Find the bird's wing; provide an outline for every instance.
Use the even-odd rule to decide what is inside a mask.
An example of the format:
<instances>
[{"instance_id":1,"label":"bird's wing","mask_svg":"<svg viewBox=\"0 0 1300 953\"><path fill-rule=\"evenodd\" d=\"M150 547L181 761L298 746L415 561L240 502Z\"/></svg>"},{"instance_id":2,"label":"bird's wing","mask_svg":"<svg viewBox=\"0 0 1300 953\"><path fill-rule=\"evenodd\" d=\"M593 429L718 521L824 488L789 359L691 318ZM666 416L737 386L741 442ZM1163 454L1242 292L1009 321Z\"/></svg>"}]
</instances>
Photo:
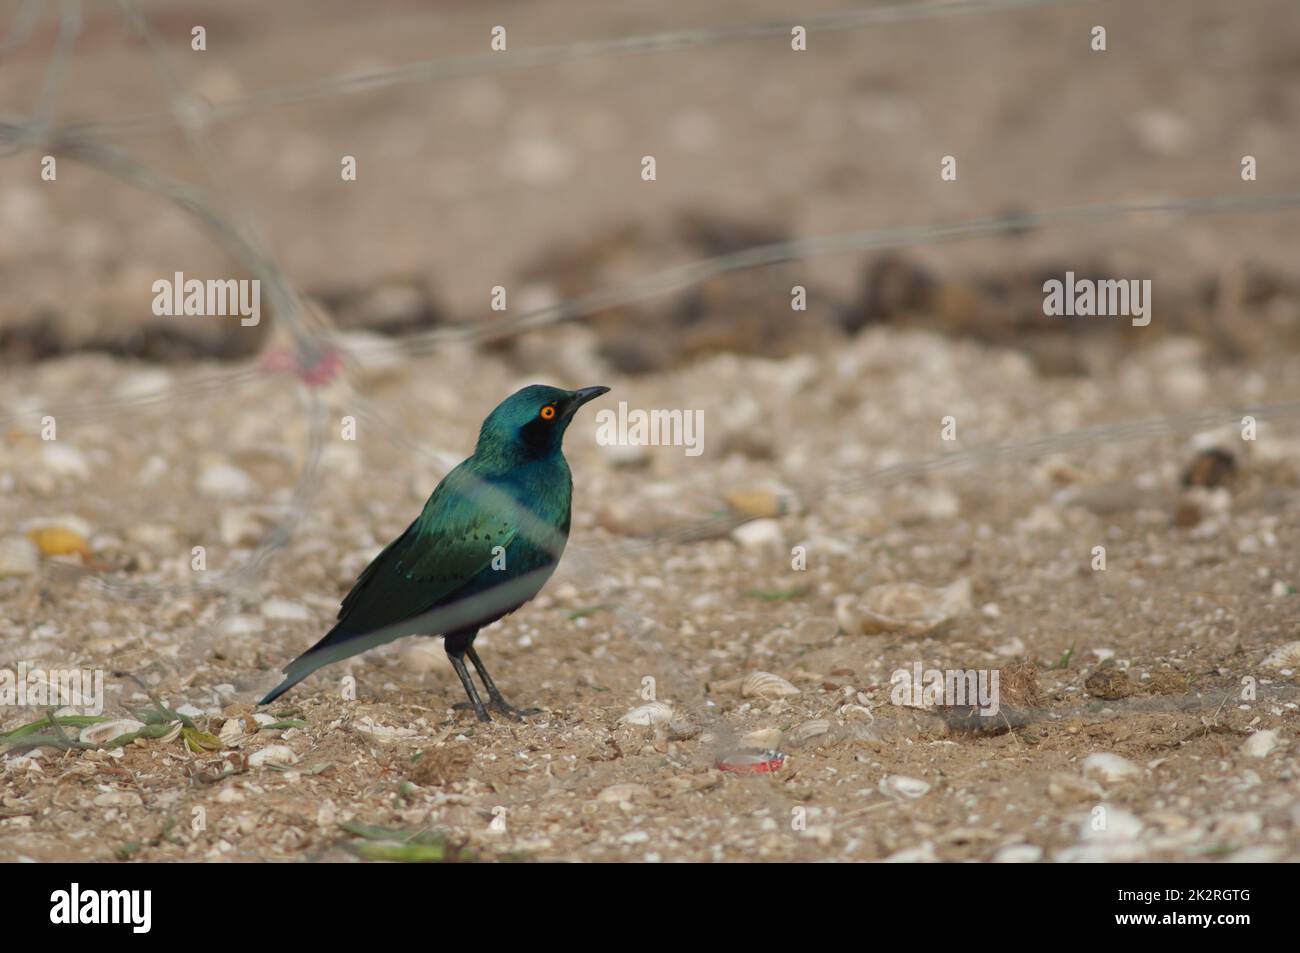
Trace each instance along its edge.
<instances>
[{"instance_id":1,"label":"bird's wing","mask_svg":"<svg viewBox=\"0 0 1300 953\"><path fill-rule=\"evenodd\" d=\"M502 491L460 464L436 489L419 518L368 565L342 602L337 624L315 645L285 668L287 678L265 701L277 696L318 668L412 632L380 632L454 600L449 597L492 564L494 558L518 536L519 509L498 498ZM497 606L448 606L447 619L430 619L428 627L417 630L431 634L454 630ZM501 608L507 608L513 592L493 592L480 597L502 602ZM510 578L503 571L503 584Z\"/></svg>"},{"instance_id":2,"label":"bird's wing","mask_svg":"<svg viewBox=\"0 0 1300 953\"><path fill-rule=\"evenodd\" d=\"M434 493L421 516L365 569L341 604L336 629L351 634L367 632L408 619L431 608L490 566L495 555L507 547L517 534L517 522L499 514L500 508L485 504L482 496L491 489L479 492L450 477Z\"/></svg>"}]
</instances>

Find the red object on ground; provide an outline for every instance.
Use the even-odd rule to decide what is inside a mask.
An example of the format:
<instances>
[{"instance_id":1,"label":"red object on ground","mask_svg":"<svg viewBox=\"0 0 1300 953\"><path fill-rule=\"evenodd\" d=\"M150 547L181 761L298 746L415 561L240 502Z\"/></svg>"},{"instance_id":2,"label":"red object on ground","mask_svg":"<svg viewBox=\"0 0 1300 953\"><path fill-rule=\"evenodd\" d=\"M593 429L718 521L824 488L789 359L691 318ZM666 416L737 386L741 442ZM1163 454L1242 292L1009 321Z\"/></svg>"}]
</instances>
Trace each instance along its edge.
<instances>
[{"instance_id":1,"label":"red object on ground","mask_svg":"<svg viewBox=\"0 0 1300 953\"><path fill-rule=\"evenodd\" d=\"M716 767L721 770L741 774L773 773L784 765L785 755L779 751L773 750L741 749L719 756L716 762Z\"/></svg>"}]
</instances>

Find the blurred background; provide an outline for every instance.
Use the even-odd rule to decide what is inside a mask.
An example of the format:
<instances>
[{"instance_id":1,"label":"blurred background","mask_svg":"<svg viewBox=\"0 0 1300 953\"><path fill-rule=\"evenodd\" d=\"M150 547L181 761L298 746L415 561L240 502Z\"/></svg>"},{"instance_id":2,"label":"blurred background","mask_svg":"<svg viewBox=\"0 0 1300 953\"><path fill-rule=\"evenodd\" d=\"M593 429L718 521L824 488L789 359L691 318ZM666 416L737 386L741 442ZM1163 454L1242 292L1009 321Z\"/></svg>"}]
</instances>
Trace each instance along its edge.
<instances>
[{"instance_id":1,"label":"blurred background","mask_svg":"<svg viewBox=\"0 0 1300 953\"><path fill-rule=\"evenodd\" d=\"M812 28L806 52L792 53L788 35L728 39L670 52L572 57L553 64L502 70L507 57L535 48L792 19L783 3L454 3L392 0L377 2L141 4L205 125L203 163L167 116L169 87L113 2L90 3L52 111L55 123L100 122L93 132L163 173L215 187L215 201L253 229L285 274L342 328L396 335L501 317L487 306L493 285L511 289L513 310L565 299L709 256L769 242L1103 203L1187 196L1276 194L1300 188L1300 82L1295 9L1285 0L1060 3L910 22ZM1202 337L1214 357L1236 361L1299 342L1295 277L1287 271L1295 215L1257 213L1175 220L1160 216L1036 230L936 246L822 256L715 280L593 320L602 356L618 371L649 372L719 350L788 354L885 321L1026 348L1048 372L1084 373L1099 347L1138 348L1174 329ZM5 160L0 186L0 354L11 364L90 347L162 361L252 355L269 328L154 320L147 288L157 276L230 277L237 264L174 205L72 161L61 164L57 186L40 181L34 156ZM1154 280L1154 323L1140 334L1108 321L1048 321L1041 314L1042 280L1068 271ZM25 41L4 52L0 112L25 116L38 104L58 32L57 4L40 4ZM342 94L315 81L369 74L432 58L446 74ZM806 19L873 6L815 1L797 12ZM24 3L4 2L0 22L24 32ZM808 313L791 320L788 288L808 287ZM486 55L495 24L507 25L508 53ZM1259 181L1242 182L1241 156L1256 156ZM357 157L357 181L341 181L341 156ZM188 49L193 25L206 27L206 52ZM957 158L957 181L940 181L942 156ZM1107 28L1107 51L1091 50L1093 25ZM642 155L657 159L656 181L641 179Z\"/></svg>"}]
</instances>

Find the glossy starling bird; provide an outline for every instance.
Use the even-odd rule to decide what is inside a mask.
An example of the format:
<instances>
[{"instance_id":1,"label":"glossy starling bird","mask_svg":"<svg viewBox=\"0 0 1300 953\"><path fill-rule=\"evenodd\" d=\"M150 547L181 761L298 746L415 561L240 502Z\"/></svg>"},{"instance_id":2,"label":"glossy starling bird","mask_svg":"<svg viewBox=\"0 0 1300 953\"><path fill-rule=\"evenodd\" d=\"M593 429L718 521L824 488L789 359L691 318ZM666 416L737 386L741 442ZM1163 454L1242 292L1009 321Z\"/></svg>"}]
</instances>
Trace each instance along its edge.
<instances>
[{"instance_id":1,"label":"glossy starling bird","mask_svg":"<svg viewBox=\"0 0 1300 953\"><path fill-rule=\"evenodd\" d=\"M570 528L572 477L562 451L562 438L577 409L610 389L601 385L573 391L533 384L509 396L484 420L474 454L447 474L431 495L419 517L366 567L342 603L336 624L318 643L283 669L287 677L260 702L271 702L317 669L408 634L443 635L445 649L480 722L491 720L464 663L467 656L484 684L491 708L514 719L538 710L517 710L505 701L472 646L479 629L514 611L536 595L553 572L562 553Z\"/></svg>"}]
</instances>

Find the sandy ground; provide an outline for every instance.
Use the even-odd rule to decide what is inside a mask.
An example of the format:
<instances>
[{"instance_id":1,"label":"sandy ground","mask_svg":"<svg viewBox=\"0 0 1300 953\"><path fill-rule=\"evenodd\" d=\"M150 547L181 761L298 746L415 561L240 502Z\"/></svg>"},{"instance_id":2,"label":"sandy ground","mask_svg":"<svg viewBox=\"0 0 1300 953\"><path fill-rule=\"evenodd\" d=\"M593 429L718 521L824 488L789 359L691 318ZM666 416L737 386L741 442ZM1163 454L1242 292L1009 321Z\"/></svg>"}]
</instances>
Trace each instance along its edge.
<instances>
[{"instance_id":1,"label":"sandy ground","mask_svg":"<svg viewBox=\"0 0 1300 953\"><path fill-rule=\"evenodd\" d=\"M1300 401L1294 355L1256 350L1231 362L1207 339L1165 333L1160 310L1151 329L1119 328L1117 348L1079 374L1053 374L1022 347L879 325L772 358L700 351L630 375L604 350L606 326L548 329L503 352L451 344L430 355L352 362L346 375L316 390L232 363L149 364L90 353L5 365L0 381L0 663L100 669L111 717L156 712L157 736L14 748L0 760L0 860L183 860L508 859L551 860L1294 860L1300 857L1300 648L1297 620L1300 436L1292 413L1259 416L1256 440L1243 439L1240 409ZM315 298L417 276L442 321L480 320L490 285L530 278L576 294L539 261L629 222L660 231L694 208L774 226L793 237L1128 198L1297 188L1295 23L1287 4L1187 2L1174 18L1150 5L1098 3L819 37L796 65L752 44L473 78L256 113L219 126L226 188L261 226L277 263ZM479 637L484 660L511 701L544 709L526 724L473 722L436 641L409 639L318 673L260 715L253 705L282 665L319 637L357 573L416 513L445 470L470 451L481 417L513 388L536 380L615 387L603 404L702 411L705 451L598 446L593 404L567 437L577 494L570 552L540 598ZM0 165L0 329L41 318L71 340L148 323L149 281L177 270L223 274L224 257L164 204L63 162L57 191L32 179L28 154ZM293 80L458 51L504 17L522 46L782 15L776 3L638 8L566 1L550 5L446 5L386 4L383 19L336 4L205 13L232 48L187 72L214 101ZM1289 268L1294 213L1094 226L924 249L913 254L940 272L1022 273L1027 263L1101 261L1179 296L1243 263ZM145 61L110 21L80 46L60 120L159 109ZM914 667L999 672L1002 710L989 720L895 703L890 676ZM828 313L854 297L866 260L855 254L792 265ZM52 33L6 61L5 110L30 109ZM131 150L180 174L200 175L171 136L129 136ZM728 772L739 747L783 753L771 774ZM1089 59L1086 30L1097 19L1112 28L1108 60ZM626 315L654 335L676 299ZM40 718L37 708L0 707L0 731ZM1096 426L1113 430L1085 444L1032 442ZM340 186L336 156L360 153L362 177ZM938 182L937 155L961 156L959 183ZM1241 183L1238 160L1257 153L1266 181ZM645 152L661 160L653 193L636 176ZM1121 428L1167 417L1183 423L1153 436ZM637 256L602 273L613 283L646 267ZM1234 460L1228 473L1200 454L1215 447ZM1027 449L1008 458L975 453L999 444ZM41 440L42 416L57 419L57 440ZM163 24L185 36L190 16Z\"/></svg>"},{"instance_id":2,"label":"sandy ground","mask_svg":"<svg viewBox=\"0 0 1300 953\"><path fill-rule=\"evenodd\" d=\"M897 461L941 456L938 420L951 413L963 429L956 450L1109 421L1152 418L1240 379L1198 370L1193 347L1150 348L1103 380L1041 380L1022 356L919 334L872 330L838 352L778 361L721 357L663 379L624 384L615 393L635 406L666 406L688 392L706 417L706 455L660 446L636 455L595 445L593 421L576 424L567 441L578 494L571 552L541 598L481 636L482 653L510 698L546 709L530 723L480 725L448 707L462 694L434 641L408 640L315 676L271 709L304 725L249 731L250 704L277 679L274 670L316 638L358 569L414 514L441 471L435 452L468 448L478 414L518 380L497 360L481 358L455 393L447 383L466 362L452 354L419 360L370 382L366 401L332 390L321 483L289 545L227 597L191 592L107 598L74 554L3 582L3 656L57 667L103 667L110 713L149 706L129 672L222 743L192 754L182 738L139 740L115 751L44 752L4 760L5 857L312 858L343 856L341 821L441 832L479 854L571 859L992 858L1011 848L1041 857L1293 858L1300 846L1296 756L1295 531L1300 448L1293 426L1264 422L1253 445L1231 425L1194 436L1131 442L854 488L849 479ZM260 378L242 392L70 428L55 457L39 439L14 431L4 444L6 526L68 525L85 534L97 564L124 568L110 578L150 586L193 586L192 546L206 547L207 573L225 573L251 558L285 505L303 451L303 414L288 379ZM1002 671L1005 733L965 733L936 713L892 705L890 676L919 662L926 668ZM971 594L936 631L861 634L874 587L902 583L949 587L966 579ZM4 396L158 387L158 370L125 372L102 357L52 363L6 380ZM790 512L694 542L646 542L644 535L727 511L767 505L766 489ZM1180 490L1181 469L1205 443L1228 448L1240 462L1232 488ZM714 766L738 743L782 749L788 758L772 776L734 776ZM673 710L671 724L637 728L618 721L641 703L644 678ZM1250 374L1269 400L1300 398L1293 361ZM746 698L734 682L758 670L788 679L797 695ZM333 420L364 407L356 442L334 438ZM284 745L289 766L248 765L245 755ZM915 801L894 791L898 775L929 786ZM382 433L380 421L400 421L404 447ZM1090 828L1098 805L1110 813L1105 832ZM1106 570L1092 570L1095 545L1106 547ZM794 546L806 548L806 570L791 568Z\"/></svg>"}]
</instances>

